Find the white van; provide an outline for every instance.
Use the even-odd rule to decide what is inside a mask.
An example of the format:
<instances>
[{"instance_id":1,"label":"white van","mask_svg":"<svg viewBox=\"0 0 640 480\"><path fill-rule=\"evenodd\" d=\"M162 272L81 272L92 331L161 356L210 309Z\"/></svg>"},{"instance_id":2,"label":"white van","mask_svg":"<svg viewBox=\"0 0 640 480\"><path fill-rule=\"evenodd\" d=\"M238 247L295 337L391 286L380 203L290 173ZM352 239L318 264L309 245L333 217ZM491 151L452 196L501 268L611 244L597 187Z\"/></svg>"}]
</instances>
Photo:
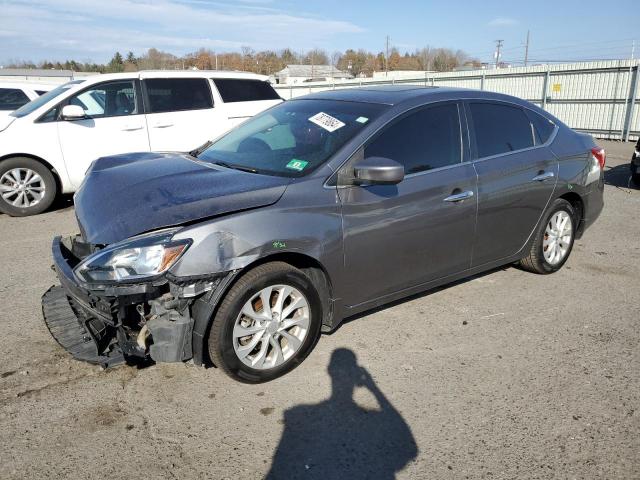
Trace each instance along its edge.
<instances>
[{"instance_id":1,"label":"white van","mask_svg":"<svg viewBox=\"0 0 640 480\"><path fill-rule=\"evenodd\" d=\"M28 103L0 121L0 211L17 217L40 213L49 207L58 194L73 192L79 187L90 164L99 157L122 153L146 151L190 151L226 132L239 123L282 101L265 76L238 72L204 71L145 71L141 72L98 75L64 84Z\"/></svg>"}]
</instances>

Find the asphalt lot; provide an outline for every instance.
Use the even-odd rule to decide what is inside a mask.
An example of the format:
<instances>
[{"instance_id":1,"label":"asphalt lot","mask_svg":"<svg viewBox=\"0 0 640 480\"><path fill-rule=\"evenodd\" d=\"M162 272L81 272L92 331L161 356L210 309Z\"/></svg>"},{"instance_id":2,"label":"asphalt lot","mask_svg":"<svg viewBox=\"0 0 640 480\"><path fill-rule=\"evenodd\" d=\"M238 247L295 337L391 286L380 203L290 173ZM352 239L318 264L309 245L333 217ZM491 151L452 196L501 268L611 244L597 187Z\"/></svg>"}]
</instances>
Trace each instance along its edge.
<instances>
[{"instance_id":1,"label":"asphalt lot","mask_svg":"<svg viewBox=\"0 0 640 480\"><path fill-rule=\"evenodd\" d=\"M451 478L640 478L640 316L640 190L628 186L628 161L634 144L599 141L608 151L606 207L597 223L576 244L567 265L554 276L537 276L510 266L380 309L348 322L331 336L324 336L306 362L290 374L269 384L251 386L235 383L219 371L186 364L161 364L141 370L124 366L105 371L73 360L52 340L41 318L40 296L56 279L50 268L49 244L54 235L76 232L73 209L68 205L43 215L23 219L0 216L0 478L262 478L271 470L275 478L395 478Z\"/></svg>"}]
</instances>

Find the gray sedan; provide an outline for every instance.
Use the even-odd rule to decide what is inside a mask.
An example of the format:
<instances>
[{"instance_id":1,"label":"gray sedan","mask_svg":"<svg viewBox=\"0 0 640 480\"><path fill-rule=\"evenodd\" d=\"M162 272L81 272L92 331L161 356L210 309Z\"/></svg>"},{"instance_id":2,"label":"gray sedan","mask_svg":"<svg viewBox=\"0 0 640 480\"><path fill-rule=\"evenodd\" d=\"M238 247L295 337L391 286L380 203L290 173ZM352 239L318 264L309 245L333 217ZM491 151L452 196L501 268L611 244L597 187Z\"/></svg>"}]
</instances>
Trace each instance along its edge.
<instances>
[{"instance_id":1,"label":"gray sedan","mask_svg":"<svg viewBox=\"0 0 640 480\"><path fill-rule=\"evenodd\" d=\"M574 242L599 215L603 207L604 151L587 135L574 132L556 118L528 102L505 95L470 90L394 86L324 92L280 104L242 124L228 134L190 153L140 153L101 158L93 163L75 199L80 235L53 239L53 258L61 286L53 286L43 297L44 316L51 333L75 358L107 366L123 362L170 362L191 360L200 365L216 365L237 380L254 383L276 379L300 364L311 351L322 332L331 332L348 316L499 266L516 262L529 271L545 275L559 270L569 257Z\"/></svg>"}]
</instances>

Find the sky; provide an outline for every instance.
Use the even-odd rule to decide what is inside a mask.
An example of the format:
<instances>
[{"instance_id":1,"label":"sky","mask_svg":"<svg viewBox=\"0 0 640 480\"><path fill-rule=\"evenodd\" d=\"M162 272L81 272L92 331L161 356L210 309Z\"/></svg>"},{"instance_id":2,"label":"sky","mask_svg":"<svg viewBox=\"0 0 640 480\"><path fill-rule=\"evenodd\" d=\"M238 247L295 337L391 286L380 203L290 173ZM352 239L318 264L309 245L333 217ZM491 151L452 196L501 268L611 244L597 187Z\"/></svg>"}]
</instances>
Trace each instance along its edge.
<instances>
[{"instance_id":1,"label":"sky","mask_svg":"<svg viewBox=\"0 0 640 480\"><path fill-rule=\"evenodd\" d=\"M640 57L640 37L634 15L637 5L634 0L584 1L543 0L513 1L485 0L481 2L464 1L398 0L376 1L320 0L314 1L267 0L0 0L0 64L13 60L71 60L101 62L109 61L115 51L141 53L152 47L178 55L194 51L202 47L220 51L239 51L243 45L257 50L291 48L299 53L317 47L330 52L361 48L375 52L384 51L386 34L390 36L390 43L402 52L427 46L460 49L482 61L492 61L496 39L504 40L502 60L516 64L523 61L526 36L530 30L530 60L537 62L616 58L630 58L634 38L636 43L635 56Z\"/></svg>"}]
</instances>

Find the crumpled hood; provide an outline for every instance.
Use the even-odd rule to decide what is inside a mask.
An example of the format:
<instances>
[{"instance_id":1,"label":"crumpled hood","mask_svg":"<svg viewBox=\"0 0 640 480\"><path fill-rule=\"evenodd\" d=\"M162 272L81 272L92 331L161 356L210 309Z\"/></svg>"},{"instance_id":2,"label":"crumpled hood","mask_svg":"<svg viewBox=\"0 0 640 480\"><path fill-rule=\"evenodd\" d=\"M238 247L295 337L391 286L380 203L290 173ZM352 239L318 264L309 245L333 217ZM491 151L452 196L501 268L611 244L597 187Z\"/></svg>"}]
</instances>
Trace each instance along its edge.
<instances>
[{"instance_id":1,"label":"crumpled hood","mask_svg":"<svg viewBox=\"0 0 640 480\"><path fill-rule=\"evenodd\" d=\"M187 154L175 153L155 153L151 152L120 155L100 158L94 162L75 197L76 214L80 228L87 242L98 244L111 244L141 233L236 211L270 205L278 201L290 182L290 178L262 175L219 167L209 163L201 162Z\"/></svg>"}]
</instances>

